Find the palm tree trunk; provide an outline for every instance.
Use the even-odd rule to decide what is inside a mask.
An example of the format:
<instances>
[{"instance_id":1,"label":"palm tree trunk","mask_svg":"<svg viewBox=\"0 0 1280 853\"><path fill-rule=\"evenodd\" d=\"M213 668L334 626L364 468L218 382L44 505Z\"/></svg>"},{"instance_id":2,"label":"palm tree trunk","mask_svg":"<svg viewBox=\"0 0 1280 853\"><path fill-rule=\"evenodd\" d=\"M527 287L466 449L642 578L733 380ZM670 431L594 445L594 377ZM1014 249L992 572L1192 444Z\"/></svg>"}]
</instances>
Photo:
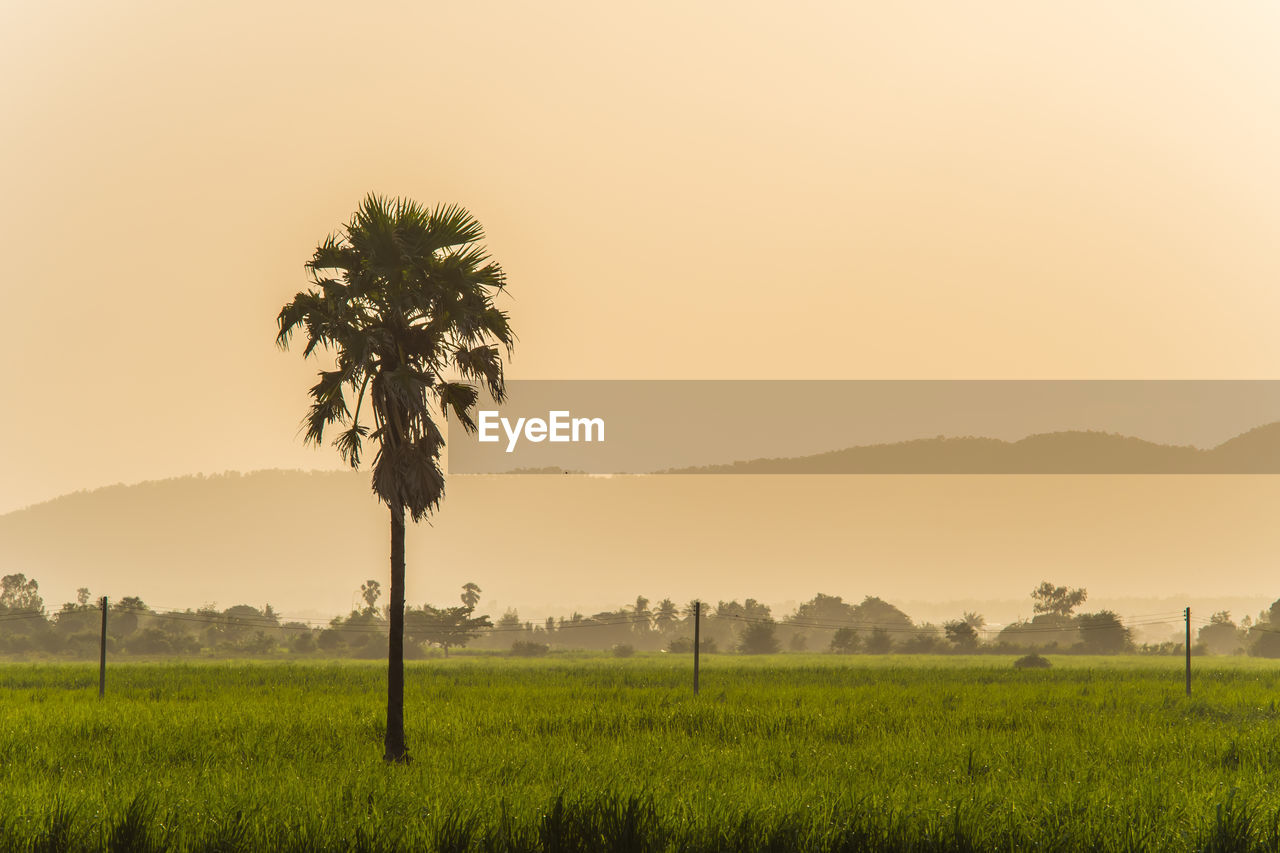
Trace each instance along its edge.
<instances>
[{"instance_id":1,"label":"palm tree trunk","mask_svg":"<svg viewBox=\"0 0 1280 853\"><path fill-rule=\"evenodd\" d=\"M403 708L404 688L403 644L404 630L405 574L405 525L403 508L391 507L391 581L389 611L388 696L384 759L389 762L407 762L409 757L405 741Z\"/></svg>"}]
</instances>

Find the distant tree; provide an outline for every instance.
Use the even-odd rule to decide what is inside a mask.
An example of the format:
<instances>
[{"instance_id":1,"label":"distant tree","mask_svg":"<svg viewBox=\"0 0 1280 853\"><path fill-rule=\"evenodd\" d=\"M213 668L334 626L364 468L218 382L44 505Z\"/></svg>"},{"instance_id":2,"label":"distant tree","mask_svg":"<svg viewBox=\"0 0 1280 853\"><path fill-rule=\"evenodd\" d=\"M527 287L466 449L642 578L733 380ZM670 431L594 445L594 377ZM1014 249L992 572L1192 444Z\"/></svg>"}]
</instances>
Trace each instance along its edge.
<instances>
[{"instance_id":1,"label":"distant tree","mask_svg":"<svg viewBox=\"0 0 1280 853\"><path fill-rule=\"evenodd\" d=\"M956 649L964 651L971 651L977 648L979 637L976 628L965 619L958 619L944 623L944 629L946 638Z\"/></svg>"},{"instance_id":2,"label":"distant tree","mask_svg":"<svg viewBox=\"0 0 1280 853\"><path fill-rule=\"evenodd\" d=\"M814 598L798 606L796 612L789 620L798 623L821 623L825 625L842 623L851 621L855 619L854 606L846 602L839 596L833 596L817 593Z\"/></svg>"},{"instance_id":3,"label":"distant tree","mask_svg":"<svg viewBox=\"0 0 1280 853\"><path fill-rule=\"evenodd\" d=\"M652 614L649 608L649 599L643 596L637 596L633 609L633 617L635 621L633 625L633 630L643 635L648 633L652 627Z\"/></svg>"},{"instance_id":4,"label":"distant tree","mask_svg":"<svg viewBox=\"0 0 1280 853\"><path fill-rule=\"evenodd\" d=\"M314 652L317 646L316 639L316 634L309 630L298 630L290 632L291 637L289 641L289 646L292 651L299 654L309 654Z\"/></svg>"},{"instance_id":5,"label":"distant tree","mask_svg":"<svg viewBox=\"0 0 1280 853\"><path fill-rule=\"evenodd\" d=\"M239 604L227 608L222 615L229 620L234 620L251 623L260 628L266 620L276 621L273 613L269 618L265 613L252 605L244 604Z\"/></svg>"},{"instance_id":6,"label":"distant tree","mask_svg":"<svg viewBox=\"0 0 1280 853\"><path fill-rule=\"evenodd\" d=\"M195 637L185 634L176 634L168 632L159 627L151 626L132 634L124 643L124 650L130 654L153 655L191 654L200 653L200 643Z\"/></svg>"},{"instance_id":7,"label":"distant tree","mask_svg":"<svg viewBox=\"0 0 1280 853\"><path fill-rule=\"evenodd\" d=\"M962 617L963 621L978 631L985 627L986 623L985 617L978 613L974 612L965 612Z\"/></svg>"},{"instance_id":8,"label":"distant tree","mask_svg":"<svg viewBox=\"0 0 1280 853\"><path fill-rule=\"evenodd\" d=\"M882 627L875 627L866 641L865 646L868 653L877 654L885 654L892 650L894 643L889 631Z\"/></svg>"},{"instance_id":9,"label":"distant tree","mask_svg":"<svg viewBox=\"0 0 1280 853\"><path fill-rule=\"evenodd\" d=\"M944 638L944 633L935 626L926 622L905 633L896 646L895 651L910 654L928 654L937 653L947 649Z\"/></svg>"},{"instance_id":10,"label":"distant tree","mask_svg":"<svg viewBox=\"0 0 1280 853\"><path fill-rule=\"evenodd\" d=\"M0 580L0 612L29 611L33 613L43 613L44 607L44 602L38 591L39 587L38 583L34 578L30 579L21 573L2 576Z\"/></svg>"},{"instance_id":11,"label":"distant tree","mask_svg":"<svg viewBox=\"0 0 1280 853\"><path fill-rule=\"evenodd\" d=\"M1252 627L1249 633L1249 640L1248 653L1253 656L1269 658L1280 658L1280 623L1259 622Z\"/></svg>"},{"instance_id":12,"label":"distant tree","mask_svg":"<svg viewBox=\"0 0 1280 853\"><path fill-rule=\"evenodd\" d=\"M240 604L227 608L223 613L223 635L219 642L226 642L238 640L257 631L264 631L278 626L278 622L273 611L270 617L252 605Z\"/></svg>"},{"instance_id":13,"label":"distant tree","mask_svg":"<svg viewBox=\"0 0 1280 853\"><path fill-rule=\"evenodd\" d=\"M137 630L140 615L150 614L151 610L140 597L133 596L126 596L111 604L109 608L108 631L113 637L122 638L129 636Z\"/></svg>"},{"instance_id":14,"label":"distant tree","mask_svg":"<svg viewBox=\"0 0 1280 853\"><path fill-rule=\"evenodd\" d=\"M82 608L89 606L90 594L90 590L86 587L81 587L77 589L76 600L77 605Z\"/></svg>"},{"instance_id":15,"label":"distant tree","mask_svg":"<svg viewBox=\"0 0 1280 853\"><path fill-rule=\"evenodd\" d=\"M654 612L654 621L656 629L662 633L666 633L678 623L679 617L678 608L671 599L667 598L661 601Z\"/></svg>"},{"instance_id":16,"label":"distant tree","mask_svg":"<svg viewBox=\"0 0 1280 853\"><path fill-rule=\"evenodd\" d=\"M318 634L316 640L317 646L322 650L328 652L337 652L345 643L344 637L341 631L335 628L327 628L321 630Z\"/></svg>"},{"instance_id":17,"label":"distant tree","mask_svg":"<svg viewBox=\"0 0 1280 853\"><path fill-rule=\"evenodd\" d=\"M670 653L691 654L693 650L694 646L692 637L686 636L673 639L669 642L667 648ZM702 637L699 642L699 647L700 653L705 654L715 653L717 650L717 645L714 639L706 637Z\"/></svg>"},{"instance_id":18,"label":"distant tree","mask_svg":"<svg viewBox=\"0 0 1280 853\"><path fill-rule=\"evenodd\" d=\"M381 595L380 583L375 579L368 579L361 587L361 597L366 602L365 613L376 613L376 603Z\"/></svg>"},{"instance_id":19,"label":"distant tree","mask_svg":"<svg viewBox=\"0 0 1280 853\"><path fill-rule=\"evenodd\" d=\"M857 652L861 642L861 637L854 628L839 628L830 643L830 651L841 654L851 654Z\"/></svg>"},{"instance_id":20,"label":"distant tree","mask_svg":"<svg viewBox=\"0 0 1280 853\"><path fill-rule=\"evenodd\" d=\"M1067 618L1071 617L1072 611L1087 599L1087 591L1083 588L1071 589L1065 586L1056 586L1045 580L1030 594L1034 602L1033 609L1036 614L1049 614Z\"/></svg>"},{"instance_id":21,"label":"distant tree","mask_svg":"<svg viewBox=\"0 0 1280 853\"><path fill-rule=\"evenodd\" d=\"M901 630L913 627L912 620L899 608L875 596L866 596L863 601L853 607L850 612L851 618L860 626L868 626L877 627L888 630Z\"/></svg>"},{"instance_id":22,"label":"distant tree","mask_svg":"<svg viewBox=\"0 0 1280 853\"><path fill-rule=\"evenodd\" d=\"M174 650L170 636L160 629L155 627L150 627L132 634L125 645L125 650L131 654L158 655L172 654Z\"/></svg>"},{"instance_id":23,"label":"distant tree","mask_svg":"<svg viewBox=\"0 0 1280 853\"><path fill-rule=\"evenodd\" d=\"M517 609L509 608L504 613L497 623L497 628L507 631L519 630L522 625Z\"/></svg>"},{"instance_id":24,"label":"distant tree","mask_svg":"<svg viewBox=\"0 0 1280 853\"><path fill-rule=\"evenodd\" d=\"M790 651L799 653L806 651L808 643L808 639L806 635L802 633L793 633L788 642L788 647Z\"/></svg>"},{"instance_id":25,"label":"distant tree","mask_svg":"<svg viewBox=\"0 0 1280 853\"><path fill-rule=\"evenodd\" d=\"M1118 615L1111 611L1105 610L1097 613L1083 614L1078 617L1080 636L1086 650L1097 653L1110 654L1124 652L1132 646L1129 629L1124 626Z\"/></svg>"},{"instance_id":26,"label":"distant tree","mask_svg":"<svg viewBox=\"0 0 1280 853\"><path fill-rule=\"evenodd\" d=\"M319 445L328 426L344 427L334 444L351 468L359 467L366 438L377 444L372 477L373 490L389 510L391 527L387 707L383 758L391 763L409 760L404 729L405 514L416 523L438 508L446 490L440 461L445 439L436 418L454 418L465 431L476 429L472 416L481 385L498 404L506 398L500 344L510 353L515 340L507 316L493 301L505 286L505 273L482 246L483 228L463 207L439 206L431 211L409 200L388 200L369 195L341 233L319 244L308 264L313 283L279 311L277 343L286 348L295 330L306 332L305 357L322 348L335 354L335 370L322 370L312 389L305 440ZM360 420L366 398L371 405L373 431ZM446 377L455 372L461 382Z\"/></svg>"},{"instance_id":27,"label":"distant tree","mask_svg":"<svg viewBox=\"0 0 1280 853\"><path fill-rule=\"evenodd\" d=\"M425 605L420 609L408 609L406 613L405 630L407 636L414 640L439 645L448 657L450 648L462 647L494 626L487 616L472 617L472 608L463 606L440 608Z\"/></svg>"},{"instance_id":28,"label":"distant tree","mask_svg":"<svg viewBox=\"0 0 1280 853\"><path fill-rule=\"evenodd\" d=\"M771 621L750 622L744 629L738 642L737 651L746 654L774 654L780 651L780 644L775 635L775 623Z\"/></svg>"},{"instance_id":29,"label":"distant tree","mask_svg":"<svg viewBox=\"0 0 1280 853\"><path fill-rule=\"evenodd\" d=\"M1211 615L1209 624L1200 628L1197 637L1198 641L1206 646L1210 654L1230 654L1243 646L1241 633L1231 618L1229 611L1220 611Z\"/></svg>"},{"instance_id":30,"label":"distant tree","mask_svg":"<svg viewBox=\"0 0 1280 853\"><path fill-rule=\"evenodd\" d=\"M478 585L473 582L467 582L462 588L461 601L466 608L473 610L478 604L480 600L482 590Z\"/></svg>"},{"instance_id":31,"label":"distant tree","mask_svg":"<svg viewBox=\"0 0 1280 853\"><path fill-rule=\"evenodd\" d=\"M510 652L512 656L525 657L539 657L547 655L551 648L546 644L522 640L518 640L512 643Z\"/></svg>"},{"instance_id":32,"label":"distant tree","mask_svg":"<svg viewBox=\"0 0 1280 853\"><path fill-rule=\"evenodd\" d=\"M55 626L58 632L68 635L78 633L91 631L100 624L97 608L87 604L83 605L68 602L63 604L56 616Z\"/></svg>"},{"instance_id":33,"label":"distant tree","mask_svg":"<svg viewBox=\"0 0 1280 853\"><path fill-rule=\"evenodd\" d=\"M740 604L735 600L726 602L721 600L715 608L714 617L718 619L731 619L762 620L771 619L771 608L753 599L747 599L744 604Z\"/></svg>"}]
</instances>

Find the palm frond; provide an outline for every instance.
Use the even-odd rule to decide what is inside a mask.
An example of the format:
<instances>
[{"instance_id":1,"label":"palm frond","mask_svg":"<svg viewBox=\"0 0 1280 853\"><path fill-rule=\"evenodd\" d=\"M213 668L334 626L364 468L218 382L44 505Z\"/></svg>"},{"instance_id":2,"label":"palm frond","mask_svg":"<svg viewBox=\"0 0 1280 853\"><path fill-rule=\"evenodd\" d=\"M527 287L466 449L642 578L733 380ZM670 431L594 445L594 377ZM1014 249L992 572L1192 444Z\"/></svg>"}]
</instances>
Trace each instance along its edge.
<instances>
[{"instance_id":1,"label":"palm frond","mask_svg":"<svg viewBox=\"0 0 1280 853\"><path fill-rule=\"evenodd\" d=\"M466 431L470 433L475 431L476 426L470 414L470 410L474 407L478 399L478 391L474 386L463 383L440 382L436 386L435 391L440 402L440 409L447 414L451 411Z\"/></svg>"},{"instance_id":2,"label":"palm frond","mask_svg":"<svg viewBox=\"0 0 1280 853\"><path fill-rule=\"evenodd\" d=\"M472 243L483 239L484 231L479 222L463 207L456 205L438 205L430 214L427 226L430 242L430 250L434 252L448 247Z\"/></svg>"},{"instance_id":3,"label":"palm frond","mask_svg":"<svg viewBox=\"0 0 1280 853\"><path fill-rule=\"evenodd\" d=\"M407 510L416 522L431 511L437 509L445 491L444 477L439 466L438 449L432 451L429 444L409 443L384 443L379 449L374 462L372 486L376 494L391 507Z\"/></svg>"},{"instance_id":4,"label":"palm frond","mask_svg":"<svg viewBox=\"0 0 1280 853\"><path fill-rule=\"evenodd\" d=\"M310 389L309 393L313 402L306 420L307 430L304 438L304 442L318 444L322 442L325 428L330 424L341 421L348 416L349 412L343 391L343 386L346 381L345 374L341 371L321 371L319 382Z\"/></svg>"},{"instance_id":5,"label":"palm frond","mask_svg":"<svg viewBox=\"0 0 1280 853\"><path fill-rule=\"evenodd\" d=\"M403 366L392 369L384 369L374 381L374 391L375 399L381 397L392 402L411 417L415 417L427 410L427 392L431 385L431 378L410 367ZM390 407L384 404L380 407L385 411Z\"/></svg>"},{"instance_id":6,"label":"palm frond","mask_svg":"<svg viewBox=\"0 0 1280 853\"><path fill-rule=\"evenodd\" d=\"M344 460L353 468L358 468L361 459L362 441L368 434L368 429L358 424L354 424L351 428L342 432L335 440L334 444Z\"/></svg>"},{"instance_id":7,"label":"palm frond","mask_svg":"<svg viewBox=\"0 0 1280 853\"><path fill-rule=\"evenodd\" d=\"M454 349L453 360L463 378L483 382L491 397L495 402L502 403L505 398L505 390L501 358L497 349L489 344L472 347L459 346Z\"/></svg>"}]
</instances>

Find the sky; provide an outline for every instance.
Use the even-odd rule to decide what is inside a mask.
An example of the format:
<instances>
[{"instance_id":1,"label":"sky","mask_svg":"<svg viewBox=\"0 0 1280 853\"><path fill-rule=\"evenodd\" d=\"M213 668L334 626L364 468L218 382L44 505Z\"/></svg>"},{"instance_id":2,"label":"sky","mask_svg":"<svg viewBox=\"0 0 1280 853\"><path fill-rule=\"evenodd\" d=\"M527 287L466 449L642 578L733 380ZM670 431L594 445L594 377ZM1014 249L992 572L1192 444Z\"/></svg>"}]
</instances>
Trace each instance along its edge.
<instances>
[{"instance_id":1,"label":"sky","mask_svg":"<svg viewBox=\"0 0 1280 853\"><path fill-rule=\"evenodd\" d=\"M1151 2L757 3L372 3L122 2L0 5L0 239L4 242L0 513L80 489L205 471L339 467L334 451L303 447L298 429L316 364L274 348L275 314L306 281L303 264L317 242L341 225L367 192L466 205L488 229L487 245L507 269L517 346L510 376L541 379L1276 378L1280 208L1280 10L1272 4Z\"/></svg>"}]
</instances>

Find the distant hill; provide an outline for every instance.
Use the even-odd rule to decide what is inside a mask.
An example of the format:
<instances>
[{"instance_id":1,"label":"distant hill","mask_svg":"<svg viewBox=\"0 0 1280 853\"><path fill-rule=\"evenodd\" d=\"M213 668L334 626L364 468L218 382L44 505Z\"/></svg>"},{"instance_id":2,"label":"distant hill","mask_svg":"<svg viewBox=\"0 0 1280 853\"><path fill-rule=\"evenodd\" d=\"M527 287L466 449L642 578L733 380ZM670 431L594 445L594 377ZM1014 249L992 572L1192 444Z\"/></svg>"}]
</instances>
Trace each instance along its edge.
<instances>
[{"instance_id":1,"label":"distant hill","mask_svg":"<svg viewBox=\"0 0 1280 853\"><path fill-rule=\"evenodd\" d=\"M1014 442L982 437L943 437L855 447L802 457L757 459L726 464L672 469L665 474L1271 474L1280 473L1280 422L1256 428L1211 449L1160 444L1129 436L1093 431L1070 431L1036 434Z\"/></svg>"},{"instance_id":2,"label":"distant hill","mask_svg":"<svg viewBox=\"0 0 1280 853\"><path fill-rule=\"evenodd\" d=\"M1088 588L1093 599L1180 595L1280 597L1275 567L1280 541L1274 508L1280 505L1280 477L694 476L451 476L442 510L427 523L410 526L407 537L408 595L412 603L454 604L463 583L475 580L483 589L481 608L495 616L514 605L527 620L575 609L591 613L645 596L651 599L801 601L820 591L854 601L873 594L893 603L988 598L1022 600L1028 610L985 614L993 623L1029 615L1028 591L1045 579ZM83 491L0 516L0 575L21 572L36 578L51 608L73 599L78 586L108 596L139 595L152 605L170 607L272 603L283 615L334 614L356 605L363 580L387 578L388 514L371 493L367 472L262 471L253 473L186 477ZM1275 436L1259 430L1212 451L1251 461Z\"/></svg>"}]
</instances>

